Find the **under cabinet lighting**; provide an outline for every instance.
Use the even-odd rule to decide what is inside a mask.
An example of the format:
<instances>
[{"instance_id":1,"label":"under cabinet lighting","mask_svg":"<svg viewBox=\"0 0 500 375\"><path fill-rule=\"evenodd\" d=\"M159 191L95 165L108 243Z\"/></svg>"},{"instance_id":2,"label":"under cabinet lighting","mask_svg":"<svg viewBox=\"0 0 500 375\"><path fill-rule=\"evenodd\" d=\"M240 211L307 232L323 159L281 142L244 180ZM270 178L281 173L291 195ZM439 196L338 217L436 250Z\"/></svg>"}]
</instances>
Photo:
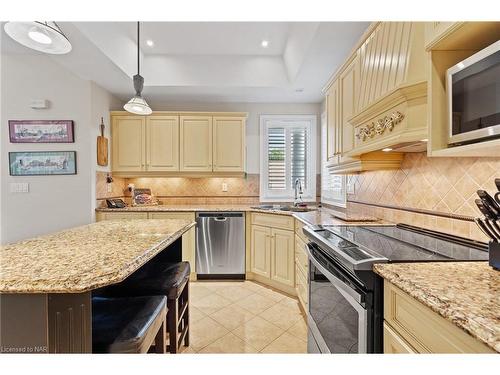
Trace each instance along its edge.
<instances>
[{"instance_id":1,"label":"under cabinet lighting","mask_svg":"<svg viewBox=\"0 0 500 375\"><path fill-rule=\"evenodd\" d=\"M388 152L392 151L392 148L385 148L381 150L384 152Z\"/></svg>"}]
</instances>

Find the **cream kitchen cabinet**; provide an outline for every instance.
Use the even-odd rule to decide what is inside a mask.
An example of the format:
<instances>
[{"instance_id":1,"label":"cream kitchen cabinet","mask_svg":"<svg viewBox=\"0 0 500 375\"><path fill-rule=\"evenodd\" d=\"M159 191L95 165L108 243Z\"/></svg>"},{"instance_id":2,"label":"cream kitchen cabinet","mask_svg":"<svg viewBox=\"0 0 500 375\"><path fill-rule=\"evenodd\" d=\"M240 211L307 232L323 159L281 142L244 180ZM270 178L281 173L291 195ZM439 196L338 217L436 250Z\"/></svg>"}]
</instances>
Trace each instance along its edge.
<instances>
[{"instance_id":1,"label":"cream kitchen cabinet","mask_svg":"<svg viewBox=\"0 0 500 375\"><path fill-rule=\"evenodd\" d=\"M179 166L178 144L179 146L178 116L153 116L149 117L135 116L113 116L112 121L112 168L114 172L135 172L158 171L177 171Z\"/></svg>"},{"instance_id":2,"label":"cream kitchen cabinet","mask_svg":"<svg viewBox=\"0 0 500 375\"><path fill-rule=\"evenodd\" d=\"M212 148L212 141L213 137L212 128L212 116L190 116L180 116L180 171L211 172L213 167Z\"/></svg>"},{"instance_id":3,"label":"cream kitchen cabinet","mask_svg":"<svg viewBox=\"0 0 500 375\"><path fill-rule=\"evenodd\" d=\"M298 298L304 312L308 312L308 271L309 267L308 262L308 257L305 248L307 239L302 230L304 225L298 220L296 220L295 229L295 265L296 269L295 272L295 287Z\"/></svg>"},{"instance_id":4,"label":"cream kitchen cabinet","mask_svg":"<svg viewBox=\"0 0 500 375\"><path fill-rule=\"evenodd\" d=\"M245 118L239 117L217 117L213 116L213 171L224 172L245 172L246 151L245 142Z\"/></svg>"},{"instance_id":5,"label":"cream kitchen cabinet","mask_svg":"<svg viewBox=\"0 0 500 375\"><path fill-rule=\"evenodd\" d=\"M429 308L386 280L384 280L384 353L493 353L493 350Z\"/></svg>"},{"instance_id":6,"label":"cream kitchen cabinet","mask_svg":"<svg viewBox=\"0 0 500 375\"><path fill-rule=\"evenodd\" d=\"M339 155L341 152L339 144L339 127L340 129L338 111L339 106L338 83L336 80L328 90L326 95L327 117L327 163L330 165L335 165L339 163Z\"/></svg>"},{"instance_id":7,"label":"cream kitchen cabinet","mask_svg":"<svg viewBox=\"0 0 500 375\"><path fill-rule=\"evenodd\" d=\"M116 172L141 172L145 170L146 162L145 154L146 124L146 118L139 116L112 116L112 123L111 135L112 143L112 170Z\"/></svg>"},{"instance_id":8,"label":"cream kitchen cabinet","mask_svg":"<svg viewBox=\"0 0 500 375\"><path fill-rule=\"evenodd\" d=\"M427 50L433 49L440 42L447 36L457 29L464 25L466 22L446 22L437 21L433 22L426 22L425 29L425 46Z\"/></svg>"},{"instance_id":9,"label":"cream kitchen cabinet","mask_svg":"<svg viewBox=\"0 0 500 375\"><path fill-rule=\"evenodd\" d=\"M251 273L250 278L273 287L281 290L290 294L296 294L295 289L295 261L294 228L294 218L291 216L267 214L251 213L250 260L251 264L250 271Z\"/></svg>"},{"instance_id":10,"label":"cream kitchen cabinet","mask_svg":"<svg viewBox=\"0 0 500 375\"><path fill-rule=\"evenodd\" d=\"M150 116L146 118L146 171L179 171L179 116Z\"/></svg>"}]
</instances>

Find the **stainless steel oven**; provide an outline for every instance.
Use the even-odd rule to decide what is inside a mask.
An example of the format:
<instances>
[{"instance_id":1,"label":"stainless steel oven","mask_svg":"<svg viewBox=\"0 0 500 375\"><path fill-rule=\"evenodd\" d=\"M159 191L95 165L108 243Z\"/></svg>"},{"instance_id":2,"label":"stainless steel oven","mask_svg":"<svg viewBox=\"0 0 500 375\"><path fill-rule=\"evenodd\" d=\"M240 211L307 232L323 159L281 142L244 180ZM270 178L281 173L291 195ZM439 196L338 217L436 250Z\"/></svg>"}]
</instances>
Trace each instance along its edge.
<instances>
[{"instance_id":1,"label":"stainless steel oven","mask_svg":"<svg viewBox=\"0 0 500 375\"><path fill-rule=\"evenodd\" d=\"M478 141L482 139L500 136L500 40L448 69L446 78L448 102L449 130L448 144L458 144Z\"/></svg>"},{"instance_id":2,"label":"stainless steel oven","mask_svg":"<svg viewBox=\"0 0 500 375\"><path fill-rule=\"evenodd\" d=\"M372 317L371 294L363 287L363 282L359 280L341 265L326 255L313 242L305 246L309 257L309 300L308 323L309 328L308 353L366 353L373 349L369 347Z\"/></svg>"}]
</instances>

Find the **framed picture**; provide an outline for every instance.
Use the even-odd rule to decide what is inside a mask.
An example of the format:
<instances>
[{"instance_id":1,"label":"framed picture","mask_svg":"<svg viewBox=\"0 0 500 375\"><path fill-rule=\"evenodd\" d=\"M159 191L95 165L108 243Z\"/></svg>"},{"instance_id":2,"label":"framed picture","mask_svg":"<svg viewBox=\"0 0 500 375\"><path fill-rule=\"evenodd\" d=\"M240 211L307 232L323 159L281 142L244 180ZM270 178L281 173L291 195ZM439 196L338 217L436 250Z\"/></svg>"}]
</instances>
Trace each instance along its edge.
<instances>
[{"instance_id":1,"label":"framed picture","mask_svg":"<svg viewBox=\"0 0 500 375\"><path fill-rule=\"evenodd\" d=\"M9 120L9 127L10 143L74 143L74 128L72 120Z\"/></svg>"},{"instance_id":2,"label":"framed picture","mask_svg":"<svg viewBox=\"0 0 500 375\"><path fill-rule=\"evenodd\" d=\"M73 175L77 173L76 164L76 151L42 151L40 152L9 152L10 176L25 176L48 175Z\"/></svg>"}]
</instances>

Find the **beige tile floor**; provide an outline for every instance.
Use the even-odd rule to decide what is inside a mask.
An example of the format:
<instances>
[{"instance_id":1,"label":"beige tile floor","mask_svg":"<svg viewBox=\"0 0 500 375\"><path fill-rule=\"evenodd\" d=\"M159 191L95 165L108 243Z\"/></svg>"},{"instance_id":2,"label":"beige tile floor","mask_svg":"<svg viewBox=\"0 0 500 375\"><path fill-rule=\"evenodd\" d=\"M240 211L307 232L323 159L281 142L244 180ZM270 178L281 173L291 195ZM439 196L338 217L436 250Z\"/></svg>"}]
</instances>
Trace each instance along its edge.
<instances>
[{"instance_id":1,"label":"beige tile floor","mask_svg":"<svg viewBox=\"0 0 500 375\"><path fill-rule=\"evenodd\" d=\"M257 283L249 281L198 281L190 283L190 346L182 351L187 354L202 353L307 353L307 329L304 317L300 309L298 300Z\"/></svg>"}]
</instances>

